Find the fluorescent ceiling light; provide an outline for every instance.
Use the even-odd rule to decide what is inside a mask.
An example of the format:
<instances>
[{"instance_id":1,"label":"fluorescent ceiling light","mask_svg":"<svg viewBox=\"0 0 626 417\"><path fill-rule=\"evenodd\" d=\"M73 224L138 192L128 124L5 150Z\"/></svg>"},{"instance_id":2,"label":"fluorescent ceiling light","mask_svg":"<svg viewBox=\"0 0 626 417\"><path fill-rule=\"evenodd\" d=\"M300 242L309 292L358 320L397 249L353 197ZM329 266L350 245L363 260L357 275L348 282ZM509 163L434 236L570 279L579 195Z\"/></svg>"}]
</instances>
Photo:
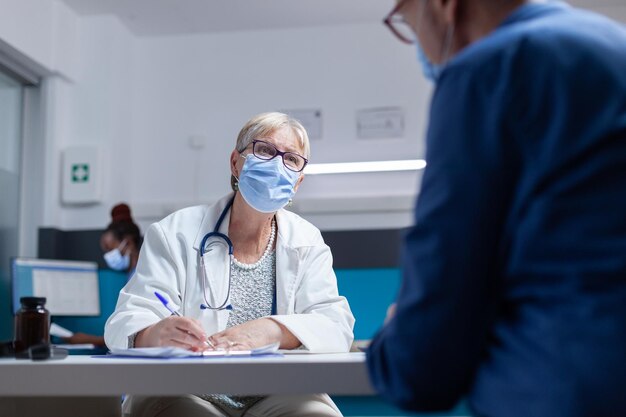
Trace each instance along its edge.
<instances>
[{"instance_id":1,"label":"fluorescent ceiling light","mask_svg":"<svg viewBox=\"0 0 626 417\"><path fill-rule=\"evenodd\" d=\"M420 170L426 168L426 161L422 159L417 159L413 160L380 161L362 162L330 163L308 164L303 172L308 175L325 174L353 173L374 172L382 172L403 171Z\"/></svg>"}]
</instances>

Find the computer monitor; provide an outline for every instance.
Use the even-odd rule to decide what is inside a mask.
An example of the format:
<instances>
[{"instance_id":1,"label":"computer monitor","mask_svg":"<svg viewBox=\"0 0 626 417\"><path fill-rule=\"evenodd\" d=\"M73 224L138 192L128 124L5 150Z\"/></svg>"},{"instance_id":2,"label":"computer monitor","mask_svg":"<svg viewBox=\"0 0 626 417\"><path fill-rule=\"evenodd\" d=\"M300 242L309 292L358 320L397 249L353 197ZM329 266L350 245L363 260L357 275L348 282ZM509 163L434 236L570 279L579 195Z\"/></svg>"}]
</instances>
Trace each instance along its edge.
<instances>
[{"instance_id":1,"label":"computer monitor","mask_svg":"<svg viewBox=\"0 0 626 417\"><path fill-rule=\"evenodd\" d=\"M24 258L13 258L11 264L13 304L14 314L20 307L20 298L29 296L46 297L46 307L52 316L100 316L100 303L97 262L90 262L68 261Z\"/></svg>"}]
</instances>

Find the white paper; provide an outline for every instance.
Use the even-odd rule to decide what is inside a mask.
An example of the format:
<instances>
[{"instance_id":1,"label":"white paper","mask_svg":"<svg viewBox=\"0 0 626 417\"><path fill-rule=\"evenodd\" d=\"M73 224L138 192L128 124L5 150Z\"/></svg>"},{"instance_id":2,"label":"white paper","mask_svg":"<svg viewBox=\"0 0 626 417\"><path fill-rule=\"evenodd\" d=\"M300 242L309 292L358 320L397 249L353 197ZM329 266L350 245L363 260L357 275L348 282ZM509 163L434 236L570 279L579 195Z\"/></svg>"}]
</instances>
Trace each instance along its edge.
<instances>
[{"instance_id":1,"label":"white paper","mask_svg":"<svg viewBox=\"0 0 626 417\"><path fill-rule=\"evenodd\" d=\"M73 336L73 332L55 323L51 323L50 330L50 335L53 336L64 338L68 338L72 336Z\"/></svg>"},{"instance_id":2,"label":"white paper","mask_svg":"<svg viewBox=\"0 0 626 417\"><path fill-rule=\"evenodd\" d=\"M282 354L289 355L311 355L316 353L309 351L311 350L303 349L296 349L286 350L280 349L282 350L277 351Z\"/></svg>"},{"instance_id":3,"label":"white paper","mask_svg":"<svg viewBox=\"0 0 626 417\"><path fill-rule=\"evenodd\" d=\"M253 356L278 353L278 343L268 345L250 350L209 350L201 352L196 352L181 348L175 347L151 347L123 349L111 349L111 354L118 356L139 357L170 358L197 357L222 357L245 356Z\"/></svg>"},{"instance_id":4,"label":"white paper","mask_svg":"<svg viewBox=\"0 0 626 417\"><path fill-rule=\"evenodd\" d=\"M100 314L98 279L97 271L81 271L33 269L33 291L36 297L46 297L46 307L52 315L59 315L96 316Z\"/></svg>"},{"instance_id":5,"label":"white paper","mask_svg":"<svg viewBox=\"0 0 626 417\"><path fill-rule=\"evenodd\" d=\"M86 343L82 344L56 344L53 346L70 350L89 350L94 349L97 347L93 344Z\"/></svg>"},{"instance_id":6,"label":"white paper","mask_svg":"<svg viewBox=\"0 0 626 417\"><path fill-rule=\"evenodd\" d=\"M200 356L200 352L195 352L180 348L174 347L148 347L144 348L117 349L115 348L110 349L111 354L119 356L140 357L171 358L182 357Z\"/></svg>"}]
</instances>

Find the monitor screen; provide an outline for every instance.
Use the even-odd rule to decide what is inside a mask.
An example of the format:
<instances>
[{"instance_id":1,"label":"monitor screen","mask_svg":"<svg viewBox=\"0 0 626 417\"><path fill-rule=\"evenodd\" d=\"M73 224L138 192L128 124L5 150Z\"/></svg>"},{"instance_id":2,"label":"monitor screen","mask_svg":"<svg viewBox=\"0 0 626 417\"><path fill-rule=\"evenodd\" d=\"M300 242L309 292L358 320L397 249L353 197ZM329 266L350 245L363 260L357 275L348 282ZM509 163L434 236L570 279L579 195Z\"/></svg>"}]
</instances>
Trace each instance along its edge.
<instances>
[{"instance_id":1,"label":"monitor screen","mask_svg":"<svg viewBox=\"0 0 626 417\"><path fill-rule=\"evenodd\" d=\"M12 277L13 309L15 314L20 307L20 298L29 296L46 297L46 307L51 315L62 316L100 316L100 304L97 263L93 262L66 261L22 258L13 258L11 268Z\"/></svg>"}]
</instances>

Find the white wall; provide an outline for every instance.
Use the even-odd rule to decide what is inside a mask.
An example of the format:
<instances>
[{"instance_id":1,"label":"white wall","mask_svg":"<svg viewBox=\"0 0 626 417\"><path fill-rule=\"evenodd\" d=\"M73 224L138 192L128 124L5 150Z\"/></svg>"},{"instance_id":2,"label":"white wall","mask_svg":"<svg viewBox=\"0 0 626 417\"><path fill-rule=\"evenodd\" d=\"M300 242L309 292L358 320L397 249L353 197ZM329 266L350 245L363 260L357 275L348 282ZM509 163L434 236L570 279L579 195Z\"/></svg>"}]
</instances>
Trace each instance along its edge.
<instances>
[{"instance_id":1,"label":"white wall","mask_svg":"<svg viewBox=\"0 0 626 417\"><path fill-rule=\"evenodd\" d=\"M55 8L60 6L55 2L32 0L0 0L0 38L34 60L48 68L52 68L54 60L52 46Z\"/></svg>"},{"instance_id":2,"label":"white wall","mask_svg":"<svg viewBox=\"0 0 626 417\"><path fill-rule=\"evenodd\" d=\"M136 38L114 17L79 17L58 1L0 0L0 6L12 12L0 15L0 38L46 69L47 75L41 86L41 127L30 131L43 133L44 145L28 147L27 161L45 161L36 167L45 181L40 210L25 215L41 226L68 229L102 228L108 223L110 207L120 201L128 201L135 210L143 227L181 206L213 201L229 189L228 157L239 129L249 117L265 110L319 108L323 111L323 139L313 142L313 161L322 162L417 158L423 154L421 138L429 88L421 78L412 48L399 44L381 24L207 35ZM307 177L295 205L323 228L381 227L408 224L418 178L416 173L393 173L373 175ZM103 153L103 191L101 204L85 206L62 205L60 195L62 150L75 145L97 145ZM400 106L406 110L406 135L400 140L356 140L355 113L358 109L384 106ZM377 211L352 218L344 211L351 200L367 207L367 197L391 196ZM342 197L340 213L310 214L314 205L303 202L330 196ZM206 135L207 147L200 152L191 150L186 143L190 134ZM24 251L33 253L35 241L32 237L25 241L32 242ZM392 215L384 215L391 206Z\"/></svg>"},{"instance_id":3,"label":"white wall","mask_svg":"<svg viewBox=\"0 0 626 417\"><path fill-rule=\"evenodd\" d=\"M74 12L62 3L54 0L0 0L0 46L3 54L43 78L40 88L28 88L25 99L26 104L22 169L22 187L20 221L20 255L36 256L37 238L37 227L48 224L61 225L60 207L57 199L58 167L58 150L63 144L71 110L67 98L74 85L78 58L76 51L78 18Z\"/></svg>"},{"instance_id":4,"label":"white wall","mask_svg":"<svg viewBox=\"0 0 626 417\"><path fill-rule=\"evenodd\" d=\"M621 0L604 0L600 1L596 0L568 0L568 3L576 7L580 7L592 10L605 15L610 18L622 22L626 22L626 4Z\"/></svg>"},{"instance_id":5,"label":"white wall","mask_svg":"<svg viewBox=\"0 0 626 417\"><path fill-rule=\"evenodd\" d=\"M110 207L121 200L130 202L143 226L184 205L209 202L228 191L228 157L240 127L250 116L266 110L320 108L323 112L323 139L313 142L312 162L322 162L417 158L423 155L423 135L430 88L421 77L413 49L397 42L381 23L330 27L201 35L136 38L114 17L80 17L57 0L0 0L0 38L48 73L42 85L41 129L45 145L31 160L44 162L38 167L45 182L37 218L26 219L39 225L69 229L100 228L107 224ZM419 178L418 172L307 177L294 206L322 228L331 229L405 226L411 222L411 209ZM102 204L88 206L65 206L60 201L61 151L70 145L98 145L104 154ZM406 110L406 130L404 138L389 140L357 140L355 129L355 112L359 109L381 106L400 106ZM197 152L189 148L186 141L193 133L207 136L207 148ZM601 9L608 15L626 21L623 7ZM325 202L336 208L335 212L319 211ZM368 207L373 211L353 214L350 209Z\"/></svg>"},{"instance_id":6,"label":"white wall","mask_svg":"<svg viewBox=\"0 0 626 417\"><path fill-rule=\"evenodd\" d=\"M397 42L381 24L336 27L148 38L137 40L134 92L132 153L134 160L131 177L132 201L143 221L160 216L181 205L213 201L229 190L228 160L238 132L247 119L259 112L286 109L319 108L323 113L323 138L312 142L312 162L364 161L382 159L406 159L422 157L426 109L430 86L422 79L413 49ZM295 201L308 200L331 196L351 199L359 197L409 196L411 203L403 206L404 216L394 211L381 222L371 214L346 223L350 217L326 214L316 216L314 220L323 228L363 228L407 225L418 180L418 173L307 176ZM406 133L401 139L356 139L356 113L358 109L400 105L406 112ZM200 152L187 146L188 136L198 133L207 137L207 147Z\"/></svg>"},{"instance_id":7,"label":"white wall","mask_svg":"<svg viewBox=\"0 0 626 417\"><path fill-rule=\"evenodd\" d=\"M73 34L57 34L55 46L58 68L62 68L65 61L73 62L70 79L67 72L61 72L45 77L41 85L43 110L41 121L44 138L44 147L31 148L32 155L26 155L27 160L35 161L39 159L37 152L44 152L45 162L41 175L45 182L43 193L41 226L69 229L102 228L109 222L110 202L129 197L119 164L124 162L124 157L114 157L116 145L127 146L131 131L130 114L133 35L116 19L111 17L85 18L76 19ZM102 152L103 185L102 204L79 206L64 205L61 200L62 153L68 146L96 145Z\"/></svg>"},{"instance_id":8,"label":"white wall","mask_svg":"<svg viewBox=\"0 0 626 417\"><path fill-rule=\"evenodd\" d=\"M50 185L51 194L48 199L55 202L59 216L54 219L47 219L47 225L68 229L104 228L110 220L109 212L112 205L121 200L127 200L131 197L128 178L132 161L131 148L133 85L134 37L114 16L80 18L77 50L80 57L75 85L69 92L67 105L70 109L67 126L63 130L64 139L55 152L57 169L52 174L54 183ZM60 204L61 169L60 165L62 150L71 146L92 146L99 147L102 163L102 203L85 206Z\"/></svg>"},{"instance_id":9,"label":"white wall","mask_svg":"<svg viewBox=\"0 0 626 417\"><path fill-rule=\"evenodd\" d=\"M57 156L65 146L97 144L104 154L104 188L102 204L91 206L65 206L58 203L60 176L59 157L51 163L57 173L49 172L54 181L48 188L48 201L56 201L57 210L51 209L45 224L66 229L101 228L108 222L110 207L120 201L129 201L143 228L176 209L187 205L212 202L229 190L228 159L238 131L248 118L262 111L296 108L322 108L325 137L313 143L313 161L322 162L417 158L423 155L422 138L429 87L421 77L412 49L397 43L381 25L358 25L339 28L325 28L134 39L116 19L107 17L80 18L77 53L80 57L75 84L62 107L72 109L56 129L63 138L55 149ZM295 205L320 227L334 229L357 228L400 227L410 224L414 196L417 190L418 172L307 177ZM356 140L356 109L399 105L406 110L406 135L401 140ZM303 203L323 197L330 207L329 197L340 197L341 212L311 213L313 205ZM188 136L198 133L207 137L207 148L197 152L188 146ZM374 212L351 216L345 209L368 207L373 203L363 197L379 200L387 196Z\"/></svg>"},{"instance_id":10,"label":"white wall","mask_svg":"<svg viewBox=\"0 0 626 417\"><path fill-rule=\"evenodd\" d=\"M0 39L14 48L26 58L47 71L51 74L60 74L71 79L73 77L76 63L75 47L77 15L63 3L55 0L0 0Z\"/></svg>"},{"instance_id":11,"label":"white wall","mask_svg":"<svg viewBox=\"0 0 626 417\"><path fill-rule=\"evenodd\" d=\"M122 167L128 163L119 148L128 147L132 129L130 112L134 37L115 17L80 18L64 4L56 0L0 0L0 47L4 44L11 56L20 62L30 65L43 76L39 88L29 88L27 95L27 117L25 129L23 163L24 167L22 205L20 224L20 255L35 256L37 248L37 227L55 227L66 229L102 228L108 223L111 203L129 197L126 176ZM103 204L87 206L68 206L61 203L60 192L62 151L70 145L96 145L103 150Z\"/></svg>"}]
</instances>

